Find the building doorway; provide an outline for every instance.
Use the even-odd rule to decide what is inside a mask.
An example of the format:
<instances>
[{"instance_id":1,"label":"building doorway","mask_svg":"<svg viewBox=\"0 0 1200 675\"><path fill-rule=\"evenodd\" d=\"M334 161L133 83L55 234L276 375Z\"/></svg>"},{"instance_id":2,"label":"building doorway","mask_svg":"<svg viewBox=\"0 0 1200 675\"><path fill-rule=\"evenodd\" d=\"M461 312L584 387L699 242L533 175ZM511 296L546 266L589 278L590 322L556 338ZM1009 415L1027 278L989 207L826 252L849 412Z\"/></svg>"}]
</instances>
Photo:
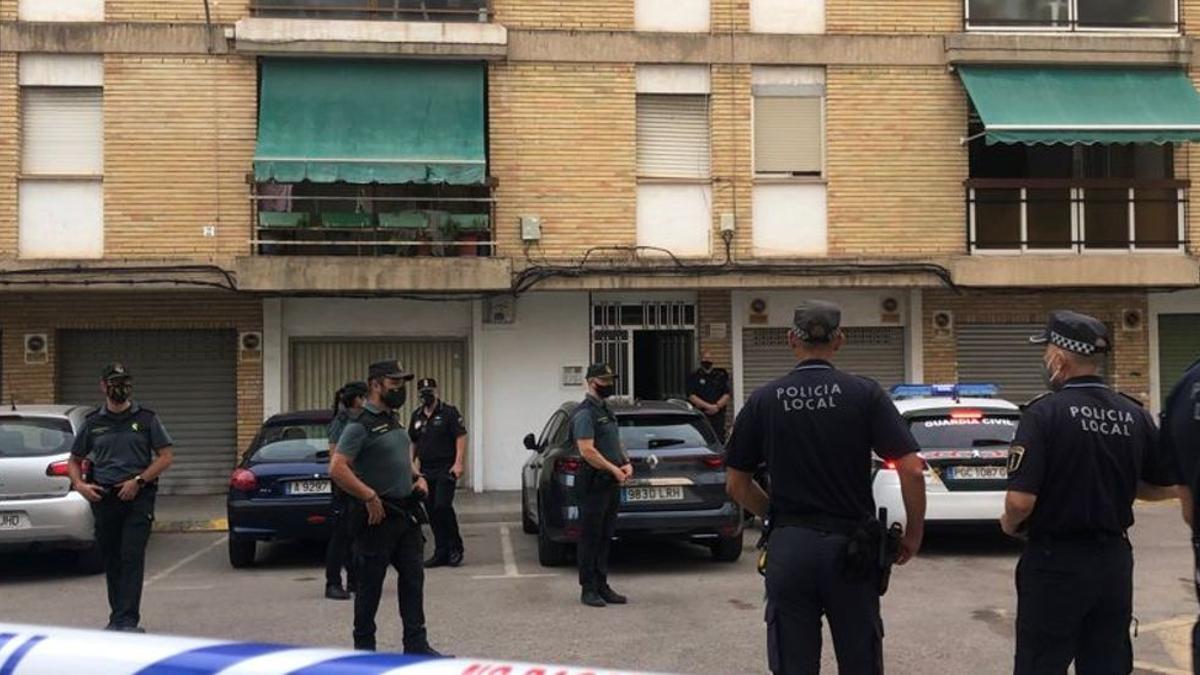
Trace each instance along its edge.
<instances>
[{"instance_id":1,"label":"building doorway","mask_svg":"<svg viewBox=\"0 0 1200 675\"><path fill-rule=\"evenodd\" d=\"M618 375L617 396L639 400L662 400L672 398L686 398L686 382L688 374L696 366L695 304L682 302L643 302L639 303L598 303L593 305L592 322L592 352L594 360L610 364Z\"/></svg>"}]
</instances>

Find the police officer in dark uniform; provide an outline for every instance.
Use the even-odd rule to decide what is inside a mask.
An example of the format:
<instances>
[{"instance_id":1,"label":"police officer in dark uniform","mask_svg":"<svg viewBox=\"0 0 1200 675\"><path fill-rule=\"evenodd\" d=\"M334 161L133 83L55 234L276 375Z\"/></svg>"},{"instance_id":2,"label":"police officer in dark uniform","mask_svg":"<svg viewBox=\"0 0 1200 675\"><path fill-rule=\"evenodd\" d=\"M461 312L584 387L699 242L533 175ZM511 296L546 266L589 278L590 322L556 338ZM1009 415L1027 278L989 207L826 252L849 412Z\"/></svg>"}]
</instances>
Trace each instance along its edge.
<instances>
[{"instance_id":1,"label":"police officer in dark uniform","mask_svg":"<svg viewBox=\"0 0 1200 675\"><path fill-rule=\"evenodd\" d=\"M689 376L687 386L688 402L703 412L721 441L725 441L726 412L732 393L729 374L727 370L715 367L711 352L705 351L701 357L700 368Z\"/></svg>"},{"instance_id":2,"label":"police officer in dark uniform","mask_svg":"<svg viewBox=\"0 0 1200 675\"><path fill-rule=\"evenodd\" d=\"M113 363L103 368L100 386L106 402L89 413L75 438L68 467L73 488L90 502L95 524L95 535L104 563L111 614L106 629L130 632L145 632L140 626L140 607L145 565L145 551L151 531L158 477L172 464L172 440L155 413L132 400L133 380L127 368L120 363ZM90 480L83 475L83 459L90 459L92 464Z\"/></svg>"},{"instance_id":3,"label":"police officer in dark uniform","mask_svg":"<svg viewBox=\"0 0 1200 675\"><path fill-rule=\"evenodd\" d=\"M831 361L846 340L840 328L840 307L826 301L808 301L797 307L787 341L800 362L790 373L755 391L739 413L727 448L727 490L741 505L770 522L765 573L766 579L769 668L776 675L819 673L823 614L829 622L840 674L880 674L883 668L880 596L883 571L879 564L882 529L876 521L871 485L872 452L897 464L909 527L900 543L896 561L902 564L918 552L922 540L925 503L923 467L915 441L890 398L874 381L837 370ZM754 473L765 460L772 489L769 497L753 479Z\"/></svg>"},{"instance_id":4,"label":"police officer in dark uniform","mask_svg":"<svg viewBox=\"0 0 1200 675\"><path fill-rule=\"evenodd\" d=\"M356 588L356 574L348 525L349 495L334 483L333 489L330 524L331 531L326 553L326 581L325 598L348 601ZM369 389L365 381L350 381L336 392L333 410L335 414L328 427L329 448L331 458L338 441L352 413L363 407ZM346 587L342 585L341 571L346 568Z\"/></svg>"},{"instance_id":5,"label":"police officer in dark uniform","mask_svg":"<svg viewBox=\"0 0 1200 675\"><path fill-rule=\"evenodd\" d=\"M405 653L440 656L428 643L423 601L424 583L423 552L424 539L419 518L420 500L428 490L424 479L414 471L408 435L397 419L395 411L403 406L406 398L406 383L413 378L394 359L370 364L368 378L368 401L361 410L351 413L331 458L330 474L333 480L354 499L349 515L358 575L354 606L354 645L356 649L374 651L376 647L376 615L388 566L395 567L399 577L397 588Z\"/></svg>"},{"instance_id":6,"label":"police officer in dark uniform","mask_svg":"<svg viewBox=\"0 0 1200 675\"><path fill-rule=\"evenodd\" d=\"M1179 481L1182 486L1179 490L1184 520L1191 527L1195 570L1194 576L1197 598L1200 599L1200 511L1197 507L1196 495L1200 493L1200 360L1190 366L1173 389L1165 402L1161 438L1162 444L1169 460L1173 458ZM1193 628L1193 668L1200 672L1200 621Z\"/></svg>"},{"instance_id":7,"label":"police officer in dark uniform","mask_svg":"<svg viewBox=\"0 0 1200 675\"><path fill-rule=\"evenodd\" d=\"M608 364L597 363L589 366L586 375L588 394L572 413L570 435L585 463L578 477L578 491L581 531L577 557L582 604L593 607L604 607L609 604L626 604L629 600L608 585L608 560L620 502L620 487L633 473L632 465L621 444L618 423L605 401L615 393L615 374Z\"/></svg>"},{"instance_id":8,"label":"police officer in dark uniform","mask_svg":"<svg viewBox=\"0 0 1200 675\"><path fill-rule=\"evenodd\" d=\"M412 412L408 433L416 447L417 469L426 479L430 487L426 502L435 543L434 555L424 563L427 569L447 565L457 567L463 563L464 549L453 504L457 483L464 471L467 439L467 431L459 409L439 399L436 379L423 378L417 382L421 405Z\"/></svg>"},{"instance_id":9,"label":"police officer in dark uniform","mask_svg":"<svg viewBox=\"0 0 1200 675\"><path fill-rule=\"evenodd\" d=\"M1111 390L1097 373L1111 344L1106 326L1094 317L1069 311L1051 312L1046 329L1029 340L1045 345L1044 362L1047 382L1052 392L1031 402L1023 412L1009 456L1008 490L1001 525L1007 534L1029 538L1016 570L1017 602L1015 673L1065 673L1072 660L1077 673L1131 673L1132 552L1126 533L1134 521L1132 506L1135 498L1162 499L1174 496L1174 483L1172 472L1158 447L1157 430L1149 414L1135 400Z\"/></svg>"}]
</instances>

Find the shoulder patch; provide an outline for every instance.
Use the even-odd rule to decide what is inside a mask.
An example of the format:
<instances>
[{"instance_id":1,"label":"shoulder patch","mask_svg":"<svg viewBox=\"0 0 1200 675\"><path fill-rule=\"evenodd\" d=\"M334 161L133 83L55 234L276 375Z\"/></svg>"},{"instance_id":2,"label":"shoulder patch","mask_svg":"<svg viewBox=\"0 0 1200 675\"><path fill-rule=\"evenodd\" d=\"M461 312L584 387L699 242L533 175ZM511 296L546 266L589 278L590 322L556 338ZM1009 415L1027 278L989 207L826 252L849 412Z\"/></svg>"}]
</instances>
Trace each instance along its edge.
<instances>
[{"instance_id":1,"label":"shoulder patch","mask_svg":"<svg viewBox=\"0 0 1200 675\"><path fill-rule=\"evenodd\" d=\"M1030 407L1036 403L1049 396L1054 392L1047 391L1027 401L1019 406L1022 411Z\"/></svg>"},{"instance_id":2,"label":"shoulder patch","mask_svg":"<svg viewBox=\"0 0 1200 675\"><path fill-rule=\"evenodd\" d=\"M1145 407L1143 402L1139 399L1131 395L1121 391L1117 391L1118 394L1132 402L1141 408Z\"/></svg>"},{"instance_id":3,"label":"shoulder patch","mask_svg":"<svg viewBox=\"0 0 1200 675\"><path fill-rule=\"evenodd\" d=\"M1008 455L1007 469L1009 474L1016 472L1020 467L1025 451L1025 447L1018 445L1014 445L1010 447Z\"/></svg>"}]
</instances>

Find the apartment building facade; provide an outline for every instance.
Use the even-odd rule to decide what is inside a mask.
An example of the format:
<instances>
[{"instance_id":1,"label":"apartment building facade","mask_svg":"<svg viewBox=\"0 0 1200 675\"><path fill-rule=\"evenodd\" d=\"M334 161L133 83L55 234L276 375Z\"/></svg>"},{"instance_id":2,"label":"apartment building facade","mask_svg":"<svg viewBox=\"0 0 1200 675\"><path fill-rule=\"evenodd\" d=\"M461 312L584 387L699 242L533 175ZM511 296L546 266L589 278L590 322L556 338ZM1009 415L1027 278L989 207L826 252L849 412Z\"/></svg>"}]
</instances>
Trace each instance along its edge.
<instances>
[{"instance_id":1,"label":"apartment building facade","mask_svg":"<svg viewBox=\"0 0 1200 675\"><path fill-rule=\"evenodd\" d=\"M1193 85L1200 4L1192 0L610 0L594 3L495 0L0 0L0 394L5 404L94 400L102 362L123 359L178 438L181 459L171 491L216 492L266 414L328 405L333 389L378 356L397 355L464 409L471 434L470 484L478 490L517 487L525 432L538 432L557 404L580 395L582 370L594 358L615 363L626 396L675 397L703 348L734 372L736 402L791 365L784 338L794 304L809 296L840 301L850 339L842 365L890 384L902 381L995 381L1015 400L1040 389L1038 351L1022 342L1050 308L1076 307L1109 321L1117 344L1106 371L1117 386L1158 406L1163 388L1200 352L1200 279L1194 242L1200 222L1190 203L1191 141L1200 140L1200 100Z\"/></svg>"}]
</instances>

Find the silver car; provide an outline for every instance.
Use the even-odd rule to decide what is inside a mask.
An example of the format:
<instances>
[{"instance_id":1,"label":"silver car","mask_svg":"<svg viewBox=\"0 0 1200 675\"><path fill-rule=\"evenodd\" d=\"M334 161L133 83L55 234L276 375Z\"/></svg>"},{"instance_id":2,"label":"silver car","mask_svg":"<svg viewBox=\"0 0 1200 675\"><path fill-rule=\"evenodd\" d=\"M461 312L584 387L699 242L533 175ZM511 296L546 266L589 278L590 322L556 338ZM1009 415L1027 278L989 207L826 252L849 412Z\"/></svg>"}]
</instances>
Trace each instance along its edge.
<instances>
[{"instance_id":1,"label":"silver car","mask_svg":"<svg viewBox=\"0 0 1200 675\"><path fill-rule=\"evenodd\" d=\"M0 409L0 551L27 550L67 550L76 552L80 566L90 572L98 571L102 565L94 541L93 520L90 505L80 494L71 489L67 465L75 432L82 427L87 407L57 405L32 406L17 405Z\"/></svg>"}]
</instances>

